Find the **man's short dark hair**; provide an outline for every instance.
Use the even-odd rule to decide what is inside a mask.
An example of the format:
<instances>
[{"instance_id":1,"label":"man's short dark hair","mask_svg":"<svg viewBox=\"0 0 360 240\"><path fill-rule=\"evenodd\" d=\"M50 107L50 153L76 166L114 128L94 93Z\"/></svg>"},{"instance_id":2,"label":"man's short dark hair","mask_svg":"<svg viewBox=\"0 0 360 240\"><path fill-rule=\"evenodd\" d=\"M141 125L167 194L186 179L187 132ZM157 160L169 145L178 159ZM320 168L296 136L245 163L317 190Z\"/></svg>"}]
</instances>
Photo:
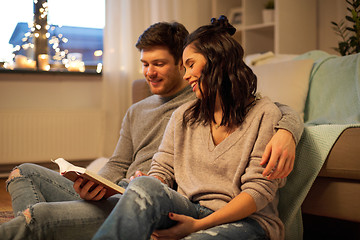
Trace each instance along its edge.
<instances>
[{"instance_id":1,"label":"man's short dark hair","mask_svg":"<svg viewBox=\"0 0 360 240\"><path fill-rule=\"evenodd\" d=\"M185 27L181 24L177 22L167 23L169 22L160 22L152 25L144 31L142 35L139 37L137 42L135 46L140 50L147 49L158 46L163 46L168 48L170 53L174 58L176 64L178 64L182 57L182 51L185 40L189 33Z\"/></svg>"}]
</instances>

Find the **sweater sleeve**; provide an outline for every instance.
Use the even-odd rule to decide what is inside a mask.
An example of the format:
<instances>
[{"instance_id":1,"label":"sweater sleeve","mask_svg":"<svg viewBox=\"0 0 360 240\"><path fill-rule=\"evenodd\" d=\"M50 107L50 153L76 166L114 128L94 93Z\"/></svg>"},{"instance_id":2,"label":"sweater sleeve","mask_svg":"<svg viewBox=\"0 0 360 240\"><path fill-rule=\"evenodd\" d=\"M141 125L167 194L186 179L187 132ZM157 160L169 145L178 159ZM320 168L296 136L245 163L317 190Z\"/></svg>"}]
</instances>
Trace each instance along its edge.
<instances>
[{"instance_id":1,"label":"sweater sleeve","mask_svg":"<svg viewBox=\"0 0 360 240\"><path fill-rule=\"evenodd\" d=\"M275 127L277 129L284 129L292 133L293 137L295 141L296 145L298 144L302 134L304 127L303 121L300 116L295 110L288 106L277 102L275 104L280 110L282 114L282 117Z\"/></svg>"},{"instance_id":2,"label":"sweater sleeve","mask_svg":"<svg viewBox=\"0 0 360 240\"><path fill-rule=\"evenodd\" d=\"M169 187L173 188L175 179L174 172L174 137L176 124L176 120L175 115L177 111L175 111L172 116L165 130L163 138L158 150L158 152L154 155L152 160L151 167L148 173L151 176L155 176L159 177L164 180Z\"/></svg>"},{"instance_id":3,"label":"sweater sleeve","mask_svg":"<svg viewBox=\"0 0 360 240\"><path fill-rule=\"evenodd\" d=\"M254 145L249 157L249 162L244 174L241 177L241 191L245 192L252 196L256 204L257 210L258 211L264 208L268 203L273 201L277 193L278 188L284 185L286 180L284 179L280 179L270 180L263 176L262 174L264 167L260 165L262 155L265 149L268 142L271 138L275 132L275 127L277 123L281 118L281 114L279 110L274 106L271 110L267 109L263 114L258 122L259 122L258 129L258 133L255 137L256 137Z\"/></svg>"},{"instance_id":4,"label":"sweater sleeve","mask_svg":"<svg viewBox=\"0 0 360 240\"><path fill-rule=\"evenodd\" d=\"M123 120L119 139L116 146L115 150L112 156L102 169L99 172L100 175L108 179L113 182L117 183L124 178L129 167L132 163L133 149L130 130L130 115L128 110Z\"/></svg>"}]
</instances>

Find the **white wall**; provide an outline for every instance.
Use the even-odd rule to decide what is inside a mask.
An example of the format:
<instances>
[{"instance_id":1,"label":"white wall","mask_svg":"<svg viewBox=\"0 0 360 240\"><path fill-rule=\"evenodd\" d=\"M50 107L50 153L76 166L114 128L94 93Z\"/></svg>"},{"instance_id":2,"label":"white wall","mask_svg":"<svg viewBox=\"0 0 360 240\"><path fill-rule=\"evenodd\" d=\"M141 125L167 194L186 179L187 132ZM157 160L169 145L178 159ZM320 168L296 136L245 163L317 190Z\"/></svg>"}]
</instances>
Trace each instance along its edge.
<instances>
[{"instance_id":1,"label":"white wall","mask_svg":"<svg viewBox=\"0 0 360 240\"><path fill-rule=\"evenodd\" d=\"M0 75L0 110L9 109L49 109L47 108L68 109L95 108L101 108L102 99L101 88L102 88L101 75L77 74L38 73L14 73L16 72L6 73L2 72Z\"/></svg>"},{"instance_id":2,"label":"white wall","mask_svg":"<svg viewBox=\"0 0 360 240\"><path fill-rule=\"evenodd\" d=\"M0 172L7 171L13 167L6 168L3 164L12 164L26 162L41 162L50 163L50 158L65 157L71 160L85 160L92 159L102 156L103 128L102 93L102 75L77 74L39 73L0 72Z\"/></svg>"},{"instance_id":3,"label":"white wall","mask_svg":"<svg viewBox=\"0 0 360 240\"><path fill-rule=\"evenodd\" d=\"M344 19L347 13L345 0L318 0L317 13L318 11L317 18L317 27L318 31L317 40L318 49L325 51L332 54L338 54L333 48L338 46L339 37L335 33L332 27L331 21L338 22L342 19Z\"/></svg>"}]
</instances>

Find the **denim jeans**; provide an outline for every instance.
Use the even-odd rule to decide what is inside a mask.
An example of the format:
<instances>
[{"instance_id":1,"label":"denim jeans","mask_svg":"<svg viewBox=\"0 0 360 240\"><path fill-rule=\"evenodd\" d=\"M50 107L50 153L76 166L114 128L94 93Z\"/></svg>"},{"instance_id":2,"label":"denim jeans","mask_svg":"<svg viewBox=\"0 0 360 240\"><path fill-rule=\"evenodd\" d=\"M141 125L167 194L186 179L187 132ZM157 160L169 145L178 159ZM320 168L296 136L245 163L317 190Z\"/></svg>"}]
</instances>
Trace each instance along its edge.
<instances>
[{"instance_id":1,"label":"denim jeans","mask_svg":"<svg viewBox=\"0 0 360 240\"><path fill-rule=\"evenodd\" d=\"M200 204L191 202L190 200L163 184L157 179L150 177L138 177L131 182L111 213L94 236L94 240L100 239L103 240L107 239L142 240L148 240L155 229L163 229L173 226L177 223L168 218L169 212L186 215L198 219L205 217L214 212L213 211L200 205ZM214 239L218 240L225 239L268 239L264 230L256 221L250 218L246 218L236 222L221 225L202 231L194 233L184 239Z\"/></svg>"},{"instance_id":2,"label":"denim jeans","mask_svg":"<svg viewBox=\"0 0 360 240\"><path fill-rule=\"evenodd\" d=\"M12 220L6 223L0 224L0 239L90 239L95 233L109 214L121 195L115 195L106 200L96 201L83 201L73 189L73 182L65 178L56 172L34 164L23 164L18 167L21 176L12 179L7 183L7 188L11 196L14 213L16 217ZM25 209L29 209L30 216L27 216L22 213Z\"/></svg>"}]
</instances>

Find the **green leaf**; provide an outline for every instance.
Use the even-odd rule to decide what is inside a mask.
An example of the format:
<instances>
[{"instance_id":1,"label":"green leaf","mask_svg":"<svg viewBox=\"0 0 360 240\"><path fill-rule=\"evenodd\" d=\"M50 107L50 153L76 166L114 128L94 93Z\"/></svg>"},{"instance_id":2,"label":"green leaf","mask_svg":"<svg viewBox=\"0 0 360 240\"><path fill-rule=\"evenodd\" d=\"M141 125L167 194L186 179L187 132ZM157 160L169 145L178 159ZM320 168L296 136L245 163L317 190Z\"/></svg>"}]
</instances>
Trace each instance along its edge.
<instances>
[{"instance_id":1,"label":"green leaf","mask_svg":"<svg viewBox=\"0 0 360 240\"><path fill-rule=\"evenodd\" d=\"M355 45L352 46L356 46L357 42L358 42L356 37L355 36L351 36L349 39L350 43L354 43Z\"/></svg>"},{"instance_id":2,"label":"green leaf","mask_svg":"<svg viewBox=\"0 0 360 240\"><path fill-rule=\"evenodd\" d=\"M344 16L344 19L337 23L333 21L331 21L332 28L336 35L340 36L341 40L338 43L338 48L333 48L337 51L342 55L348 55L360 52L360 0L345 0L348 6L346 8L349 13L348 15Z\"/></svg>"},{"instance_id":3,"label":"green leaf","mask_svg":"<svg viewBox=\"0 0 360 240\"><path fill-rule=\"evenodd\" d=\"M355 22L355 20L351 17L349 16L345 16L346 20L347 20L351 22Z\"/></svg>"}]
</instances>

